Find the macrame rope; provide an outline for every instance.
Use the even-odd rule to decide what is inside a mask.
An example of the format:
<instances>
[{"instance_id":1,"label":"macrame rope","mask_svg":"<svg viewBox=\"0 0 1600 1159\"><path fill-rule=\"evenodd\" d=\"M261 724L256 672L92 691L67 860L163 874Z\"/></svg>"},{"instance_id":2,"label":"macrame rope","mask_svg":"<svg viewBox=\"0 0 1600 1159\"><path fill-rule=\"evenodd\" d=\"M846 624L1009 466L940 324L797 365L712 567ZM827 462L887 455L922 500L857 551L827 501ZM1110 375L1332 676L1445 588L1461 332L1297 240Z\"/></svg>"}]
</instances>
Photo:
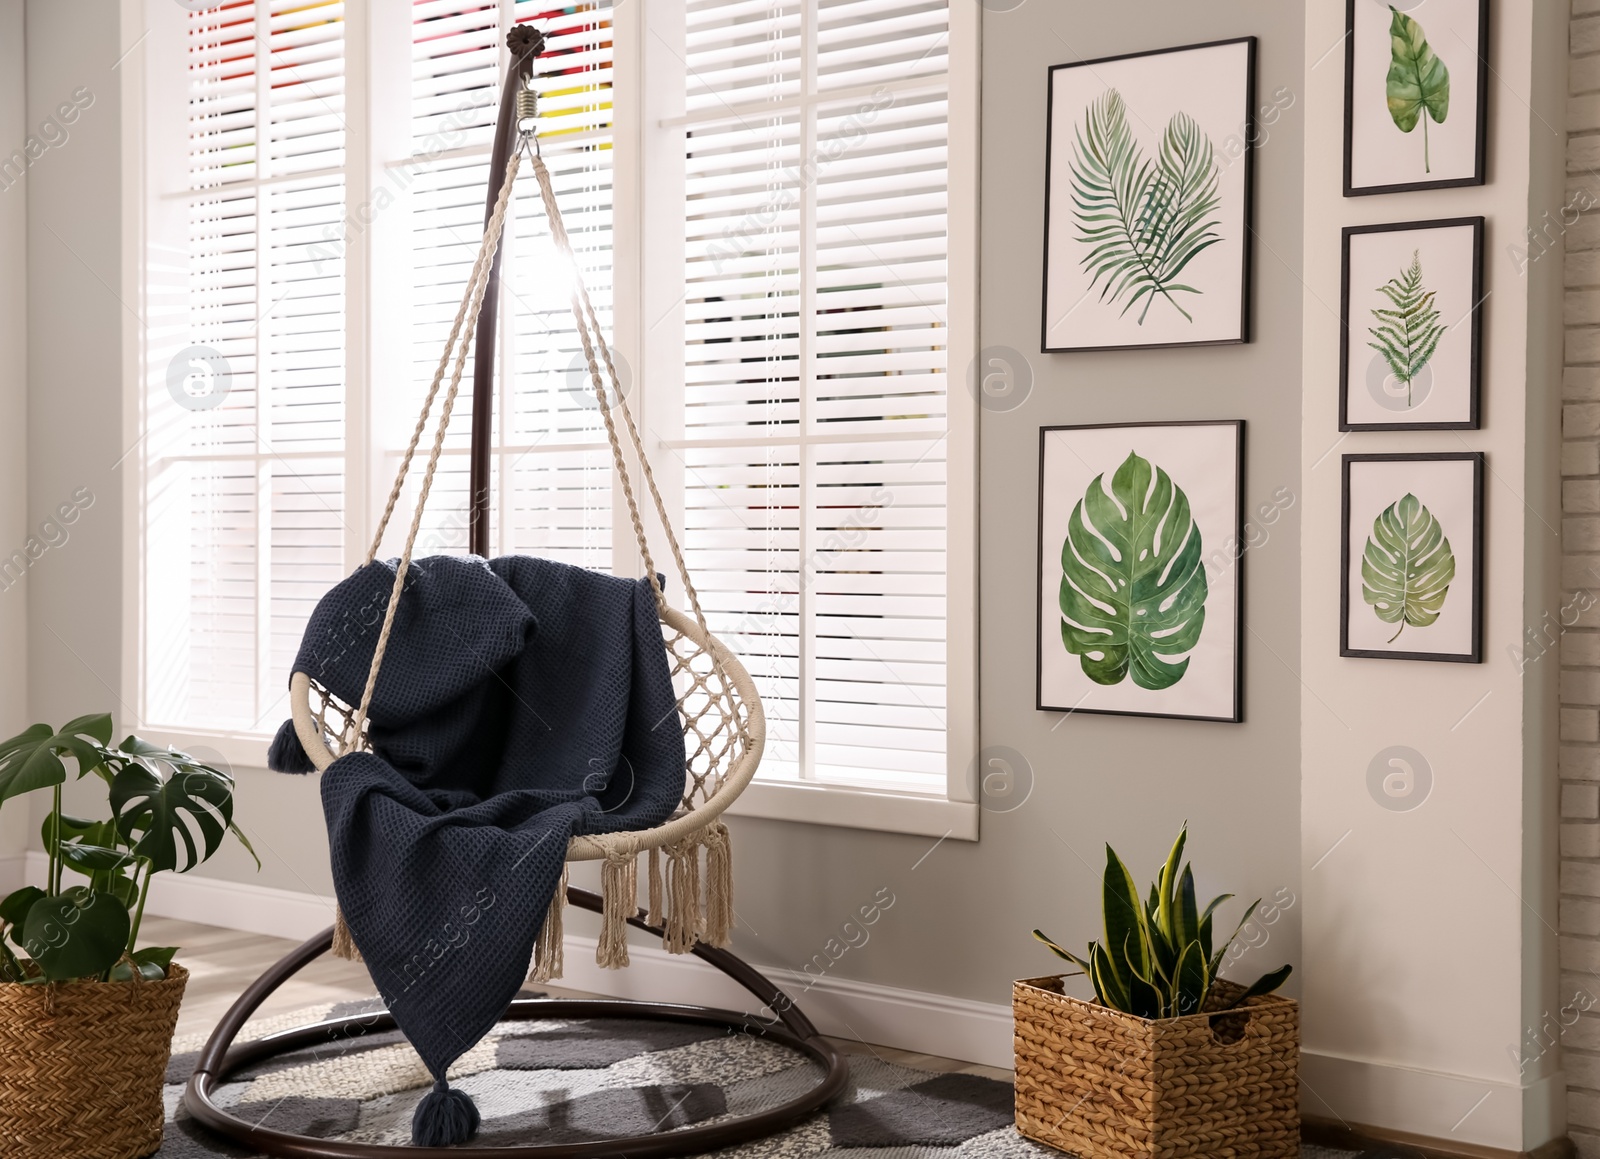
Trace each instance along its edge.
<instances>
[{"instance_id":1,"label":"macrame rope","mask_svg":"<svg viewBox=\"0 0 1600 1159\"><path fill-rule=\"evenodd\" d=\"M377 678L389 639L426 504L442 452L450 418L459 390L470 345L464 341L460 345L415 510L398 567L352 734L358 739L366 721ZM490 222L486 226L474 275L467 292L470 303L466 319L468 332L475 328L487 287L487 268L499 243L511 192L519 166L521 152L513 152ZM424 423L431 403L431 393L423 414ZM384 528L380 524L379 540Z\"/></svg>"}]
</instances>

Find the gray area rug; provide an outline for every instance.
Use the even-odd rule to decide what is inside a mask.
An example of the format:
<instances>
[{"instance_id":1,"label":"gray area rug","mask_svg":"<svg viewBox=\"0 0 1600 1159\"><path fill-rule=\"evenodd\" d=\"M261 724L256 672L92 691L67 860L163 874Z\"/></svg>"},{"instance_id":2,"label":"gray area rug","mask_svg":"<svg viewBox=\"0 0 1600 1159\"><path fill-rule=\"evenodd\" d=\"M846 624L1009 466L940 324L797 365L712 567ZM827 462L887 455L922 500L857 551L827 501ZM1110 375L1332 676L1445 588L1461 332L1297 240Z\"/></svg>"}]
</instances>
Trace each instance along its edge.
<instances>
[{"instance_id":1,"label":"gray area rug","mask_svg":"<svg viewBox=\"0 0 1600 1159\"><path fill-rule=\"evenodd\" d=\"M715 1123L780 1104L820 1082L821 1068L784 1047L713 1028L650 1020L548 1020L502 1023L451 1069L451 1083L472 1095L484 1119L476 1144L494 1146L600 1140ZM1049 1159L1062 1153L1023 1140L1013 1129L1010 1083L959 1073L937 1074L888 1063L869 1054L851 1056L851 1085L835 1104L781 1135L718 1153L731 1159L802 1159L849 1156L853 1159ZM337 1039L271 1060L234 1076L217 1094L216 1102L245 1121L292 1133L377 1144L407 1145L413 1108L432 1083L425 1068L397 1031ZM166 1087L168 1123L158 1159L248 1158L253 1154L200 1127L181 1107L181 1095L204 1039L192 1035L176 1039ZM329 1018L382 1009L376 1001L325 1005L251 1023L239 1041ZM1307 1147L1303 1159L1349 1159L1354 1154Z\"/></svg>"}]
</instances>

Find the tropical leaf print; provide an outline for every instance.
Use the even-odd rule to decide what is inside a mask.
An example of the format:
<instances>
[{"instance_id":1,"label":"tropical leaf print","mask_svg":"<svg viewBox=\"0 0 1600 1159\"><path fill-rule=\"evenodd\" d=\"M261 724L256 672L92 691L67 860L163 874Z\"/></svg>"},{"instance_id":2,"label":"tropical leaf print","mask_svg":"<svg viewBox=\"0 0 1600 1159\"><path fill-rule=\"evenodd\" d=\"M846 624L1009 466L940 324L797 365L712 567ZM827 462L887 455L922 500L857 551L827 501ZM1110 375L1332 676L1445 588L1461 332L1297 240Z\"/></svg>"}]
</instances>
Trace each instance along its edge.
<instances>
[{"instance_id":1,"label":"tropical leaf print","mask_svg":"<svg viewBox=\"0 0 1600 1159\"><path fill-rule=\"evenodd\" d=\"M1062 641L1067 651L1079 657L1084 674L1100 685L1116 685L1130 674L1136 686L1153 690L1169 688L1183 678L1204 626L1208 583L1201 561L1202 541L1185 493L1159 468L1132 451L1113 476L1109 495L1104 487L1104 474L1096 476L1072 512L1061 556L1063 575L1059 591Z\"/></svg>"},{"instance_id":2,"label":"tropical leaf print","mask_svg":"<svg viewBox=\"0 0 1600 1159\"><path fill-rule=\"evenodd\" d=\"M1455 574L1455 557L1438 519L1412 494L1408 493L1377 516L1362 558L1363 598L1381 622L1400 625L1388 642L1392 643L1407 626L1421 628L1433 624L1439 616Z\"/></svg>"},{"instance_id":3,"label":"tropical leaf print","mask_svg":"<svg viewBox=\"0 0 1600 1159\"><path fill-rule=\"evenodd\" d=\"M1378 324L1368 330L1375 340L1368 344L1383 355L1397 381L1405 385L1407 393L1407 407L1411 406L1413 381L1435 352L1447 329L1440 321L1440 314L1434 305L1435 293L1423 285L1419 251L1415 251L1410 266L1377 289L1390 301L1390 306L1371 310Z\"/></svg>"},{"instance_id":4,"label":"tropical leaf print","mask_svg":"<svg viewBox=\"0 0 1600 1159\"><path fill-rule=\"evenodd\" d=\"M1435 53L1418 21L1391 6L1391 64L1386 77L1386 102L1392 119L1401 132L1410 134L1421 121L1423 132L1425 172L1431 172L1427 125L1429 119L1442 125L1449 114L1450 80L1448 69Z\"/></svg>"},{"instance_id":5,"label":"tropical leaf print","mask_svg":"<svg viewBox=\"0 0 1600 1159\"><path fill-rule=\"evenodd\" d=\"M1122 303L1121 316L1140 305L1137 321L1142 326L1156 298L1163 298L1189 322L1194 318L1179 303L1176 294L1201 294L1203 290L1177 280L1196 257L1222 239L1214 214L1221 201L1213 144L1194 119L1183 112L1175 113L1164 132L1155 161L1148 158L1129 127L1123 98L1112 88L1092 104L1077 131L1071 168L1073 201L1079 240L1087 248L1080 260L1102 302Z\"/></svg>"}]
</instances>

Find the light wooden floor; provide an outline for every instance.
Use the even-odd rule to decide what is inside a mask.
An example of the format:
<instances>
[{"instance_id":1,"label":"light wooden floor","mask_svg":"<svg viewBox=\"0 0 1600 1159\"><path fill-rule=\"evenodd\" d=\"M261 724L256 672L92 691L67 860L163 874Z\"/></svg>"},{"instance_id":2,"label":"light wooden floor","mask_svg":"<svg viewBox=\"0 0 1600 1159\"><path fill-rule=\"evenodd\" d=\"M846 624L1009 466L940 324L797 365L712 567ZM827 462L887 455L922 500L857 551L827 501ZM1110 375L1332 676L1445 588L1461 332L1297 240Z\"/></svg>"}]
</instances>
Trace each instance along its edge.
<instances>
[{"instance_id":1,"label":"light wooden floor","mask_svg":"<svg viewBox=\"0 0 1600 1159\"><path fill-rule=\"evenodd\" d=\"M191 973L178 1024L178 1035L209 1032L246 987L267 968L295 946L292 941L146 915L141 926L140 942L149 945L173 945L181 947L179 959ZM257 1016L285 1013L322 1003L370 998L375 992L364 965L324 956L302 970L264 1003ZM1011 1081L1011 1072L949 1059L897 1050L883 1045L834 1040L849 1053L872 1054L884 1060L929 1071L970 1073ZM541 987L557 997L585 997L589 995L553 987Z\"/></svg>"}]
</instances>

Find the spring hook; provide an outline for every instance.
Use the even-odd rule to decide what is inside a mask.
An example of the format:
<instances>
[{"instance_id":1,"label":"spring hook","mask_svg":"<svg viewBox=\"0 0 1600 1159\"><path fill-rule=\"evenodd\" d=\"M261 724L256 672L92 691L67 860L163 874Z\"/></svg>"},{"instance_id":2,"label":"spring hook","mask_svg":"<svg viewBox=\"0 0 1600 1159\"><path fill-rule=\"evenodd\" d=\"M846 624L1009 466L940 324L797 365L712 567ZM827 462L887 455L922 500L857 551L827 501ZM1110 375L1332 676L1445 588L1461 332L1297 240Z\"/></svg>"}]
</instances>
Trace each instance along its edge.
<instances>
[{"instance_id":1,"label":"spring hook","mask_svg":"<svg viewBox=\"0 0 1600 1159\"><path fill-rule=\"evenodd\" d=\"M515 112L519 131L526 136L534 132L533 122L538 118L538 92L528 86L519 89L516 95Z\"/></svg>"}]
</instances>

